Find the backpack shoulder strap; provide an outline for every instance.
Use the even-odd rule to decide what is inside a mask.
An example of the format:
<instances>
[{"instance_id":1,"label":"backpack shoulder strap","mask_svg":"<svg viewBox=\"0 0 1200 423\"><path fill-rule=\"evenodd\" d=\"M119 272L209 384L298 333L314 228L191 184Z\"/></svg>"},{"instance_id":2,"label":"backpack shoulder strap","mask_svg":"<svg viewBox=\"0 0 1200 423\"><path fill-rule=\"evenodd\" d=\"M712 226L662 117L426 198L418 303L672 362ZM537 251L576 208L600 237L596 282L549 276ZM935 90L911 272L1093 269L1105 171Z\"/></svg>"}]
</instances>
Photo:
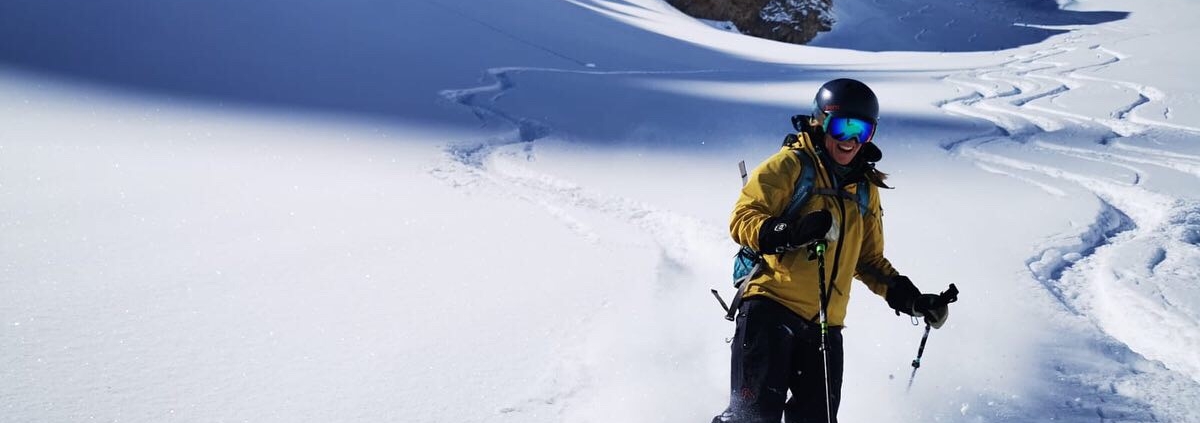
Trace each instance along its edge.
<instances>
[{"instance_id":1,"label":"backpack shoulder strap","mask_svg":"<svg viewBox=\"0 0 1200 423\"><path fill-rule=\"evenodd\" d=\"M870 185L868 181L858 182L856 190L857 192L857 198L860 214L865 217L870 212Z\"/></svg>"},{"instance_id":2,"label":"backpack shoulder strap","mask_svg":"<svg viewBox=\"0 0 1200 423\"><path fill-rule=\"evenodd\" d=\"M809 196L814 185L815 175L815 167L811 157L805 151L798 149L793 149L792 151L800 161L802 166L801 173L796 182L794 187L793 194L784 212L783 216L792 217L797 213Z\"/></svg>"}]
</instances>

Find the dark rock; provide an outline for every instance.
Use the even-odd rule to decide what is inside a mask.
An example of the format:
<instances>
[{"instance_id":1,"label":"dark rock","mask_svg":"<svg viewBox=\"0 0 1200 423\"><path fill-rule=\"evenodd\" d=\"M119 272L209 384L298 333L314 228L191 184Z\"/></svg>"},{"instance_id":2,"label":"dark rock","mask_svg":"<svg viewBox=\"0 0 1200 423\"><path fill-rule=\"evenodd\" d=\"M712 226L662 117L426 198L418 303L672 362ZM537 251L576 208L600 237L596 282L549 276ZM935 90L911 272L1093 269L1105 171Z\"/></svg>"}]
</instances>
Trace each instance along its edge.
<instances>
[{"instance_id":1,"label":"dark rock","mask_svg":"<svg viewBox=\"0 0 1200 423\"><path fill-rule=\"evenodd\" d=\"M686 14L696 18L720 21L732 21L742 33L757 37L797 44L804 44L813 39L818 33L830 30L834 20L831 12L832 0L668 0L669 3Z\"/></svg>"}]
</instances>

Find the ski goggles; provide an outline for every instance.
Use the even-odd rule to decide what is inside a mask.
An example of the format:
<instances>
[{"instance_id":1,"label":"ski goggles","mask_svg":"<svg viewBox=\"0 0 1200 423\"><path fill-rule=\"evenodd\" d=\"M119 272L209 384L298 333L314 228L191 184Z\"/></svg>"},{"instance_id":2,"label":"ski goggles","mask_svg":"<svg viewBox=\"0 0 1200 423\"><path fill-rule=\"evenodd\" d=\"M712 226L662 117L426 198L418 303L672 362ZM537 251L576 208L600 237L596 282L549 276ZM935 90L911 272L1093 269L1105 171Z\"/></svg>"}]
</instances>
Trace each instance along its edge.
<instances>
[{"instance_id":1,"label":"ski goggles","mask_svg":"<svg viewBox=\"0 0 1200 423\"><path fill-rule=\"evenodd\" d=\"M830 115L826 115L823 125L826 133L839 142L854 140L861 145L871 141L875 133L876 127L876 123L872 121L859 118Z\"/></svg>"}]
</instances>

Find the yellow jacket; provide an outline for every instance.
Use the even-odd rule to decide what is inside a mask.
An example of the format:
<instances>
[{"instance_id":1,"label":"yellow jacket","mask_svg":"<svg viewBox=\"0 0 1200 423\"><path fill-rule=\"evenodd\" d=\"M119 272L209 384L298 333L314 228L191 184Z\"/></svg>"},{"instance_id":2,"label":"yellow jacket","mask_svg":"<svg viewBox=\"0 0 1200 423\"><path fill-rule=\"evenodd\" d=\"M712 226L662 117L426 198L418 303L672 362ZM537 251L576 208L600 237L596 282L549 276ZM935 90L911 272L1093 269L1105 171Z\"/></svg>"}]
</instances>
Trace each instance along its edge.
<instances>
[{"instance_id":1,"label":"yellow jacket","mask_svg":"<svg viewBox=\"0 0 1200 423\"><path fill-rule=\"evenodd\" d=\"M869 183L869 210L864 214L860 212L856 193L857 183L841 187L851 194L850 198L818 193L818 190L835 189L831 171L827 169L806 133L799 133L798 140L767 159L754 170L734 207L730 224L731 237L738 243L759 251L758 236L764 220L781 215L789 202L803 164L791 149L810 156L812 165L817 166L812 191L797 216L803 216L815 210L829 210L840 230L840 238L829 244L825 254L826 272L838 272L834 276L826 275L826 286L830 293L827 311L829 324L833 326L843 326L853 278L861 279L875 294L886 296L890 278L899 274L883 255L884 245L878 187ZM794 251L785 254L765 255L761 273L748 282L743 298L762 296L772 299L805 318L816 321L819 311L818 264L808 259L806 251Z\"/></svg>"}]
</instances>

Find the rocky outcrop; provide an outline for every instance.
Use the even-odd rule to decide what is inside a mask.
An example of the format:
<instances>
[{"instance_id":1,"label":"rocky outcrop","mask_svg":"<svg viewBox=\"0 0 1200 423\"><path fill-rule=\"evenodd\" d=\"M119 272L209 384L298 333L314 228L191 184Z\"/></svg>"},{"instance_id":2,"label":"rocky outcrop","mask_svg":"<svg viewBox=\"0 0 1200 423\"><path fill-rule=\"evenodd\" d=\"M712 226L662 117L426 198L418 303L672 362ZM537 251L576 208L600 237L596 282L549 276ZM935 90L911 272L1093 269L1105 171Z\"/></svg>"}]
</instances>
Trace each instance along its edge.
<instances>
[{"instance_id":1,"label":"rocky outcrop","mask_svg":"<svg viewBox=\"0 0 1200 423\"><path fill-rule=\"evenodd\" d=\"M832 9L832 0L667 0L670 4L692 17L718 21L732 21L742 33L757 37L797 44L804 44L811 40L820 32L829 31L833 23Z\"/></svg>"}]
</instances>

